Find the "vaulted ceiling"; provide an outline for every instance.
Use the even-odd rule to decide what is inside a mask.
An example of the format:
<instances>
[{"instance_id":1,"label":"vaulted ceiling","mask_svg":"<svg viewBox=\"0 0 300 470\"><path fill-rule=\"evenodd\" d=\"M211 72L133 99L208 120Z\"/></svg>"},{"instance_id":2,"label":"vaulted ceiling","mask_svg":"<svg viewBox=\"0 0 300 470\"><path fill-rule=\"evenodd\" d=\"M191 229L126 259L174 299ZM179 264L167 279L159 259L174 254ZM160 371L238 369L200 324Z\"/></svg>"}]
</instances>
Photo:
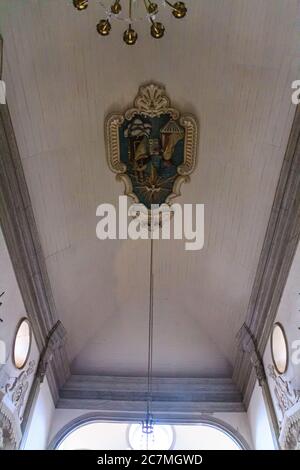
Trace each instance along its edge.
<instances>
[{"instance_id":1,"label":"vaulted ceiling","mask_svg":"<svg viewBox=\"0 0 300 470\"><path fill-rule=\"evenodd\" d=\"M81 14L74 9L71 1L0 0L0 31L4 39L4 79L7 85L8 101L58 313L68 332L68 350L73 372L142 375L146 372L147 354L149 241L100 241L96 239L96 207L103 202L116 203L123 189L109 170L106 160L103 128L106 115L112 111L120 111L130 105L141 84L151 81L162 83L173 101L182 111L195 113L200 125L198 165L189 185L185 185L179 202L205 203L205 248L198 252L186 252L183 241L155 241L154 271L155 275L154 325L154 374L173 376L231 376L235 354L235 337L244 320L246 311L295 109L291 102L291 85L300 69L300 54L296 39L299 26L298 0L188 0L189 13L186 19L179 22L163 12L167 33L159 42L150 37L146 23L138 25L139 41L133 48L122 43L123 24L116 24L109 38L100 38L94 27L103 13L96 0Z\"/></svg>"}]
</instances>

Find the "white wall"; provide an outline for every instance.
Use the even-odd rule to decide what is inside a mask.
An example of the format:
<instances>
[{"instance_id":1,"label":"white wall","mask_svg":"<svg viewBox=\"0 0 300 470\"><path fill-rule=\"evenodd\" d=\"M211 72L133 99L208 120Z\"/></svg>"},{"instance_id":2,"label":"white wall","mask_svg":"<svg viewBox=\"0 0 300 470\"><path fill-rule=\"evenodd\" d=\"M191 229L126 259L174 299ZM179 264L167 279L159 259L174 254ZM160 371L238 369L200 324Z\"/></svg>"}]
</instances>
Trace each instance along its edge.
<instances>
[{"instance_id":1,"label":"white wall","mask_svg":"<svg viewBox=\"0 0 300 470\"><path fill-rule=\"evenodd\" d=\"M228 424L238 432L245 440L248 444L250 448L254 449L255 448L253 443L251 431L248 418L247 413L216 413L212 416Z\"/></svg>"},{"instance_id":2,"label":"white wall","mask_svg":"<svg viewBox=\"0 0 300 470\"><path fill-rule=\"evenodd\" d=\"M26 450L43 450L47 448L48 441L48 437L50 429L55 408L50 391L47 379L45 379L40 388L31 421L28 425L29 427L27 437L23 448Z\"/></svg>"},{"instance_id":3,"label":"white wall","mask_svg":"<svg viewBox=\"0 0 300 470\"><path fill-rule=\"evenodd\" d=\"M259 450L273 450L275 449L272 436L266 409L262 392L261 387L256 383L251 399L248 409L248 420L250 425L252 437L253 445L254 449Z\"/></svg>"}]
</instances>

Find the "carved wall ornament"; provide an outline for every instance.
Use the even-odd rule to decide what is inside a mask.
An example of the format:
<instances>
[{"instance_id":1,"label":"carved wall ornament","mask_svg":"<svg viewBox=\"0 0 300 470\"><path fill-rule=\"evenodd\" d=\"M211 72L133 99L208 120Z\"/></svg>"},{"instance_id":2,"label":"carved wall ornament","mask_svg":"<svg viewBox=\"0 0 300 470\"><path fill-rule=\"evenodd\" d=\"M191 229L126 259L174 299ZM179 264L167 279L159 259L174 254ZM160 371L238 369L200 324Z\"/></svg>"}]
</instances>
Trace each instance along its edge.
<instances>
[{"instance_id":1,"label":"carved wall ornament","mask_svg":"<svg viewBox=\"0 0 300 470\"><path fill-rule=\"evenodd\" d=\"M5 385L5 392L8 397L17 411L17 415L22 422L22 411L24 403L25 398L29 387L29 377L34 373L35 367L35 361L33 360L28 363L28 367L23 371L17 377L11 378L9 382Z\"/></svg>"},{"instance_id":2,"label":"carved wall ornament","mask_svg":"<svg viewBox=\"0 0 300 470\"><path fill-rule=\"evenodd\" d=\"M125 188L125 195L131 197L135 203L143 203L149 210L152 204L159 206L163 204L170 204L173 199L181 194L180 189L182 184L189 181L190 174L194 171L197 159L198 127L195 117L189 114L181 115L179 111L172 107L164 87L152 83L140 88L132 108L127 109L124 113L112 114L106 119L105 130L107 157L109 167L116 175L117 179L123 181Z\"/></svg>"},{"instance_id":3,"label":"carved wall ornament","mask_svg":"<svg viewBox=\"0 0 300 470\"><path fill-rule=\"evenodd\" d=\"M282 416L280 420L280 425L285 418L285 413L297 403L300 401L300 397L298 393L293 388L290 381L285 380L282 376L277 374L273 364L268 366L268 373L270 377L274 383L274 393L277 401L277 405L280 411Z\"/></svg>"},{"instance_id":4,"label":"carved wall ornament","mask_svg":"<svg viewBox=\"0 0 300 470\"><path fill-rule=\"evenodd\" d=\"M4 390L0 390L0 449L12 450L17 448L22 437L20 422L16 413L16 409L13 404L9 398L5 393Z\"/></svg>"},{"instance_id":5,"label":"carved wall ornament","mask_svg":"<svg viewBox=\"0 0 300 470\"><path fill-rule=\"evenodd\" d=\"M30 400L30 393L35 393L38 389L35 385L43 382L46 373L56 351L63 348L66 337L66 331L61 322L58 320L48 334L45 346L39 360L38 366L36 368L36 362L31 360L25 370L15 377L11 377L6 369L0 370L0 383L4 384L0 391L0 448L9 449L14 449L19 447L22 437L21 423L24 424L28 415L28 402L30 407L34 401ZM30 378L34 373L34 381L30 385Z\"/></svg>"},{"instance_id":6,"label":"carved wall ornament","mask_svg":"<svg viewBox=\"0 0 300 470\"><path fill-rule=\"evenodd\" d=\"M283 450L300 450L300 400L296 404L286 411L282 424L281 431L279 439L280 445Z\"/></svg>"},{"instance_id":7,"label":"carved wall ornament","mask_svg":"<svg viewBox=\"0 0 300 470\"><path fill-rule=\"evenodd\" d=\"M34 373L35 367L35 361L31 360L26 369L20 373L17 377L11 377L6 374L7 377L5 385L0 390L0 449L14 449L18 447L22 437L21 424L23 417L22 415L24 407L25 400L29 387L30 376ZM4 378L4 372L1 377Z\"/></svg>"}]
</instances>

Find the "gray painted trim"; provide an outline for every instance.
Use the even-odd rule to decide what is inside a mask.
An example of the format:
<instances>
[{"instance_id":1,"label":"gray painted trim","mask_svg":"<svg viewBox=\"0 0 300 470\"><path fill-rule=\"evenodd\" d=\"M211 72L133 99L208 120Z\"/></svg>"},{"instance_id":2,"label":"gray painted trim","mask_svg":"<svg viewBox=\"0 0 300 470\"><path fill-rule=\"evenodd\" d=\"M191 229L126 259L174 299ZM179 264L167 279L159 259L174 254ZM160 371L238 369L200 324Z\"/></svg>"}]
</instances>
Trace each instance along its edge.
<instances>
[{"instance_id":1,"label":"gray painted trim","mask_svg":"<svg viewBox=\"0 0 300 470\"><path fill-rule=\"evenodd\" d=\"M244 352L248 354L250 361L255 372L258 383L262 390L263 397L266 407L267 414L272 435L273 442L276 449L279 449L279 427L275 410L270 391L262 358L257 348L257 344L250 331L248 327L244 324L239 333L239 342L240 346Z\"/></svg>"},{"instance_id":2,"label":"gray painted trim","mask_svg":"<svg viewBox=\"0 0 300 470\"><path fill-rule=\"evenodd\" d=\"M192 417L197 417L201 413L228 412L245 412L245 407L242 402L236 403L220 401L219 402L206 400L201 402L184 402L180 401L174 402L162 401L156 400L152 405L153 412L159 420L165 417L171 418L174 417L176 418L183 415L188 415ZM132 416L141 419L144 415L147 401L126 401L91 399L80 400L76 399L59 399L56 408L61 409L76 409L97 410L104 413L113 414L117 416Z\"/></svg>"},{"instance_id":3,"label":"gray painted trim","mask_svg":"<svg viewBox=\"0 0 300 470\"><path fill-rule=\"evenodd\" d=\"M40 356L39 362L26 404L21 425L22 435L22 439L19 447L20 449L24 448L28 435L29 429L35 409L35 405L39 394L41 384L44 380L53 357L53 354L59 349L63 347L66 337L66 332L61 322L59 320L48 335L46 345Z\"/></svg>"},{"instance_id":4,"label":"gray painted trim","mask_svg":"<svg viewBox=\"0 0 300 470\"><path fill-rule=\"evenodd\" d=\"M258 350L261 357L263 356L272 328L294 256L297 248L300 236L300 109L298 105L296 112L282 168L268 225L248 308L245 322L251 333L256 340ZM243 394L246 407L248 407L255 383L256 376L247 353L239 351L236 359L233 377Z\"/></svg>"},{"instance_id":5,"label":"gray painted trim","mask_svg":"<svg viewBox=\"0 0 300 470\"><path fill-rule=\"evenodd\" d=\"M9 111L7 104L0 104L0 223L11 259L28 317L30 320L39 351L42 352L46 344L48 334L56 322L57 318L53 297L46 269L45 261L40 243L31 203L14 132ZM54 353L54 358L47 372L47 377L54 402L58 399L59 393L58 391L69 375L68 364L65 351L62 349Z\"/></svg>"},{"instance_id":6,"label":"gray painted trim","mask_svg":"<svg viewBox=\"0 0 300 470\"><path fill-rule=\"evenodd\" d=\"M233 427L222 420L204 414L194 419L187 417L183 417L176 419L160 419L158 420L160 424L178 425L197 425L204 424L221 430L234 440L243 450L251 450L252 448L241 434ZM101 413L95 412L91 412L80 416L72 420L61 429L58 432L51 441L48 447L49 450L55 450L60 443L72 432L76 429L89 423L96 422L126 422L131 423L138 422L138 419L127 418L120 418L105 416Z\"/></svg>"},{"instance_id":7,"label":"gray painted trim","mask_svg":"<svg viewBox=\"0 0 300 470\"><path fill-rule=\"evenodd\" d=\"M97 398L118 400L122 399L139 400L143 400L147 398L147 377L115 376L80 375L71 375L69 379L60 390L60 398L71 398L88 399ZM164 400L198 401L208 397L213 401L217 401L221 398L228 401L241 402L241 394L234 383L231 378L181 378L153 377L152 382L153 397L157 396Z\"/></svg>"},{"instance_id":8,"label":"gray painted trim","mask_svg":"<svg viewBox=\"0 0 300 470\"><path fill-rule=\"evenodd\" d=\"M231 379L169 378L161 378L153 377L153 410L159 418L179 417L183 414L197 417L199 413L208 412L245 412L241 394ZM73 375L60 390L60 398L57 404L57 408L72 409L91 409L119 416L123 415L141 419L146 408L147 392L147 377L129 377L91 376Z\"/></svg>"}]
</instances>

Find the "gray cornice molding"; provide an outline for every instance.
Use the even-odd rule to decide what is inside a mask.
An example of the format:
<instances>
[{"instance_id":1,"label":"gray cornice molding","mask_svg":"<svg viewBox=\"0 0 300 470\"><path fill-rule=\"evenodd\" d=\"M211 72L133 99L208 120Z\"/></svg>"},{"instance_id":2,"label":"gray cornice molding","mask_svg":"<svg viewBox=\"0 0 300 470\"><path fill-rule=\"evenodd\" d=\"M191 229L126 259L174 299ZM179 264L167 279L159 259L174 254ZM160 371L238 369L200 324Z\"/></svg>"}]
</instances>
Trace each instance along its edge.
<instances>
[{"instance_id":1,"label":"gray cornice molding","mask_svg":"<svg viewBox=\"0 0 300 470\"><path fill-rule=\"evenodd\" d=\"M245 411L241 394L231 379L169 378L154 378L152 387L153 411L156 417L160 419L164 417L172 418L183 415L192 417L204 412L240 412ZM122 377L100 376L72 375L60 391L60 398L57 405L58 408L85 409L91 409L100 411L107 415L122 415L142 419L146 409L147 389L147 377Z\"/></svg>"},{"instance_id":2,"label":"gray cornice molding","mask_svg":"<svg viewBox=\"0 0 300 470\"><path fill-rule=\"evenodd\" d=\"M263 398L265 403L270 426L273 440L276 449L279 449L279 428L276 414L265 371L263 360L258 349L256 341L246 324L244 324L239 332L238 337L239 346L244 353L248 354L254 372L259 385L262 389Z\"/></svg>"},{"instance_id":3,"label":"gray cornice molding","mask_svg":"<svg viewBox=\"0 0 300 470\"><path fill-rule=\"evenodd\" d=\"M40 352L44 350L49 333L57 321L57 316L52 293L36 225L26 182L9 111L7 104L0 104L0 222L27 313L31 322L37 344ZM55 357L47 371L47 376L54 401L57 402L59 387L63 385L69 374L68 363L64 347L54 353Z\"/></svg>"},{"instance_id":4,"label":"gray cornice molding","mask_svg":"<svg viewBox=\"0 0 300 470\"><path fill-rule=\"evenodd\" d=\"M258 350L257 345L253 336L246 324L243 325L239 332L237 337L238 339L239 346L242 352L247 353L253 368L255 372L256 378L261 387L267 380L265 371L262 359Z\"/></svg>"},{"instance_id":5,"label":"gray cornice molding","mask_svg":"<svg viewBox=\"0 0 300 470\"><path fill-rule=\"evenodd\" d=\"M63 348L65 344L67 334L65 329L61 321L57 321L57 322L51 330L47 337L46 342L45 348L41 354L36 374L36 377L41 384L44 381L47 371L54 357L56 352Z\"/></svg>"},{"instance_id":6,"label":"gray cornice molding","mask_svg":"<svg viewBox=\"0 0 300 470\"><path fill-rule=\"evenodd\" d=\"M256 275L249 303L245 323L256 342L258 352L262 358L264 353L276 315L289 272L297 247L300 235L300 108L298 105L296 112L276 192ZM256 377L248 354L240 349L236 360L233 377L243 394L246 407L248 407L255 383Z\"/></svg>"},{"instance_id":7,"label":"gray cornice molding","mask_svg":"<svg viewBox=\"0 0 300 470\"><path fill-rule=\"evenodd\" d=\"M35 404L39 393L41 383L43 383L55 354L58 351L64 346L66 338L66 331L61 322L58 321L48 335L44 349L40 355L40 357L34 380L27 400L21 426L22 432L22 439L20 443L20 448L23 448L27 438L29 429L35 408Z\"/></svg>"}]
</instances>

